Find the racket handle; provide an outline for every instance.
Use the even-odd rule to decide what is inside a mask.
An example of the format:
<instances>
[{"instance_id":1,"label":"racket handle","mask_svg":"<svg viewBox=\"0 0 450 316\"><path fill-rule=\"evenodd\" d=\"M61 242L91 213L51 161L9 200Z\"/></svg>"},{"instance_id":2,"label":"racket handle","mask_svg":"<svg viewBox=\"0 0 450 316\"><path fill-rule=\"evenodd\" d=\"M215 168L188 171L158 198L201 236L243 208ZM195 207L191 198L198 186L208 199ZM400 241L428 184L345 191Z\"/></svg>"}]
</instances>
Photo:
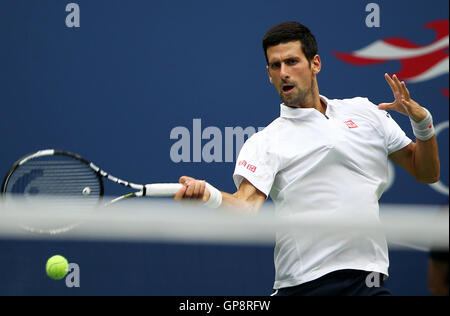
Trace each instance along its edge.
<instances>
[{"instance_id":1,"label":"racket handle","mask_svg":"<svg viewBox=\"0 0 450 316\"><path fill-rule=\"evenodd\" d=\"M177 191L182 188L183 185L178 183L157 183L153 184L149 184L145 185L146 191L146 196L161 197L165 197L174 196Z\"/></svg>"}]
</instances>

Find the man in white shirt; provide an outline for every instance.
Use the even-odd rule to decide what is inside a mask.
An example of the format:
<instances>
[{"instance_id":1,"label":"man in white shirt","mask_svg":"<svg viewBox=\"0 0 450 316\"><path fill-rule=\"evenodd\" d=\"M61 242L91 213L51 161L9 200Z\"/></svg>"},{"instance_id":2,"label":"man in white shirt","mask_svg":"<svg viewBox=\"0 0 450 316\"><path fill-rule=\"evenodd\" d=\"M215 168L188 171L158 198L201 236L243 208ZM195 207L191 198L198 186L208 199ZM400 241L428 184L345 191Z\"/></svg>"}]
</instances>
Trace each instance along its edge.
<instances>
[{"instance_id":1,"label":"man in white shirt","mask_svg":"<svg viewBox=\"0 0 450 316\"><path fill-rule=\"evenodd\" d=\"M356 98L340 100L327 98L319 94L317 76L321 69L321 62L316 41L308 28L297 22L286 22L273 27L264 36L263 43L269 79L281 97L280 116L265 128L248 139L240 151L233 178L238 190L233 194L222 192L205 182L184 175L179 179L184 186L175 196L174 200L189 199L203 200L207 206L235 208L257 212L269 195L275 203L277 215L285 217L299 215L331 222L344 218L358 218L378 223L378 201L387 185L388 158L405 169L417 180L424 183L433 183L439 180L439 161L437 145L431 114L412 99L406 86L395 76L384 75L393 92L395 100L390 103L381 103L378 107L365 98ZM290 233L277 233L274 257L276 273L274 287L276 295L390 295L389 291L383 286L368 288L366 280L373 273L388 275L388 251L384 236L376 233L346 232L316 232L312 234ZM409 116L416 139L413 143L385 110L393 110ZM355 78L348 78L349 85Z\"/></svg>"}]
</instances>

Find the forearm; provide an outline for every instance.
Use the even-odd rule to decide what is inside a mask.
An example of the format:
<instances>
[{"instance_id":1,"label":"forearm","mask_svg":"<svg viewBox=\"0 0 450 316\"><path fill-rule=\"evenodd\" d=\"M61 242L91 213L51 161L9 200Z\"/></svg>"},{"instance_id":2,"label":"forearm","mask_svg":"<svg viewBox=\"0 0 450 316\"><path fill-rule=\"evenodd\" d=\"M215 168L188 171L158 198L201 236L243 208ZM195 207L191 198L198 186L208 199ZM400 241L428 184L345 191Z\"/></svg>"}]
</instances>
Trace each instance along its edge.
<instances>
[{"instance_id":1,"label":"forearm","mask_svg":"<svg viewBox=\"0 0 450 316\"><path fill-rule=\"evenodd\" d=\"M207 183L206 182L206 187L207 191L206 196L209 192L209 198L205 197L203 198L207 199L205 205L214 208L218 208L218 207L246 212L256 213L259 209L265 199L265 195L261 196L261 193L255 188L247 182L247 183L242 186L236 193L232 194L220 191L218 189Z\"/></svg>"},{"instance_id":2,"label":"forearm","mask_svg":"<svg viewBox=\"0 0 450 316\"><path fill-rule=\"evenodd\" d=\"M174 196L174 201L189 200L193 200L202 201L205 206L213 208L224 208L234 210L239 210L251 213L256 213L264 202L266 198L265 194L258 190L249 182L245 178L242 182L237 192L233 194L222 192L217 189L203 180L198 180L191 177L183 176L179 178L179 183L184 185L180 189Z\"/></svg>"},{"instance_id":3,"label":"forearm","mask_svg":"<svg viewBox=\"0 0 450 316\"><path fill-rule=\"evenodd\" d=\"M439 181L440 171L440 166L436 136L434 134L433 120L431 114L427 109L418 106L411 109L410 118L414 134L416 137L416 145L413 152L412 162L416 177L420 182L427 183L433 183ZM416 112L416 115L411 115Z\"/></svg>"},{"instance_id":4,"label":"forearm","mask_svg":"<svg viewBox=\"0 0 450 316\"><path fill-rule=\"evenodd\" d=\"M415 172L415 178L419 181L423 183L434 183L438 181L440 176L440 164L438 152L438 147L437 143L436 136L434 136L428 140L424 141L417 139L412 161L413 166L412 167Z\"/></svg>"},{"instance_id":5,"label":"forearm","mask_svg":"<svg viewBox=\"0 0 450 316\"><path fill-rule=\"evenodd\" d=\"M222 192L222 206L228 209L241 211L253 213L256 213L260 208L264 202L264 199L260 199L250 196L246 196L242 194L243 193L238 191L233 194Z\"/></svg>"}]
</instances>

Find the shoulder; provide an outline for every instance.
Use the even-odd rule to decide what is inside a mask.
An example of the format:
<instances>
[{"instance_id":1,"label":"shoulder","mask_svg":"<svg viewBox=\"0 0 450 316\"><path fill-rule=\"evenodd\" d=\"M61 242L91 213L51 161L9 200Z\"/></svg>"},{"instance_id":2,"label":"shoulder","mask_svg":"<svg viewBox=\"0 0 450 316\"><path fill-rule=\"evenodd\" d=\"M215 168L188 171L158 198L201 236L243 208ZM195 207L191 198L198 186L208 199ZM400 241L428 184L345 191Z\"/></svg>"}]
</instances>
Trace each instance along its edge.
<instances>
[{"instance_id":1,"label":"shoulder","mask_svg":"<svg viewBox=\"0 0 450 316\"><path fill-rule=\"evenodd\" d=\"M271 140L275 138L277 134L283 126L281 118L277 118L268 125L261 130L260 130L252 135L246 142L247 143L266 143L271 142Z\"/></svg>"},{"instance_id":2,"label":"shoulder","mask_svg":"<svg viewBox=\"0 0 450 316\"><path fill-rule=\"evenodd\" d=\"M354 98L338 99L328 99L328 102L336 106L343 108L353 108L371 110L379 108L366 97L352 97Z\"/></svg>"},{"instance_id":3,"label":"shoulder","mask_svg":"<svg viewBox=\"0 0 450 316\"><path fill-rule=\"evenodd\" d=\"M354 98L338 99L330 99L327 101L338 109L338 111L345 112L351 114L355 114L368 117L376 118L378 119L382 117L386 117L391 118L387 111L382 110L378 109L378 106L372 102L366 97L352 97Z\"/></svg>"}]
</instances>

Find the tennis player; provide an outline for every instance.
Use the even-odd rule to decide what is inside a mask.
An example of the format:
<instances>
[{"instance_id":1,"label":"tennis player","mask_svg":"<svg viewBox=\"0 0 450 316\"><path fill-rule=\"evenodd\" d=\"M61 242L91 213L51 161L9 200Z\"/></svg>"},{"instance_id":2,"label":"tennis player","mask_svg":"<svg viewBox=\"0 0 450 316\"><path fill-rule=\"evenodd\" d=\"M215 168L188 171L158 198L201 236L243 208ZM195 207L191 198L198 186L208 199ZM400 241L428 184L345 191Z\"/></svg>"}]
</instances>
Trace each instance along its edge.
<instances>
[{"instance_id":1,"label":"tennis player","mask_svg":"<svg viewBox=\"0 0 450 316\"><path fill-rule=\"evenodd\" d=\"M440 173L438 150L431 114L411 98L405 83L395 76L384 75L395 97L393 102L375 105L366 98L331 99L319 94L317 77L322 65L315 38L308 28L296 22L286 22L272 27L263 37L263 48L266 56L268 77L283 101L280 107L280 116L264 129L248 139L240 151L233 177L237 190L234 194L222 192L206 182L185 176L180 177L180 183L184 185L175 195L174 200L191 199L202 200L207 206L215 208L222 207L234 208L257 212L269 195L275 203L277 216L302 215L324 220L331 224L337 219L348 218L379 222L379 208L378 201L386 187L388 179L388 159L407 170L420 183L432 183L438 181ZM315 231L311 234L301 233L277 233L274 254L275 270L274 295L391 295L383 281L388 275L389 260L386 239L381 233L364 233L338 231L334 233ZM391 110L409 116L416 142L410 140L386 110ZM350 86L358 78L342 78Z\"/></svg>"}]
</instances>

